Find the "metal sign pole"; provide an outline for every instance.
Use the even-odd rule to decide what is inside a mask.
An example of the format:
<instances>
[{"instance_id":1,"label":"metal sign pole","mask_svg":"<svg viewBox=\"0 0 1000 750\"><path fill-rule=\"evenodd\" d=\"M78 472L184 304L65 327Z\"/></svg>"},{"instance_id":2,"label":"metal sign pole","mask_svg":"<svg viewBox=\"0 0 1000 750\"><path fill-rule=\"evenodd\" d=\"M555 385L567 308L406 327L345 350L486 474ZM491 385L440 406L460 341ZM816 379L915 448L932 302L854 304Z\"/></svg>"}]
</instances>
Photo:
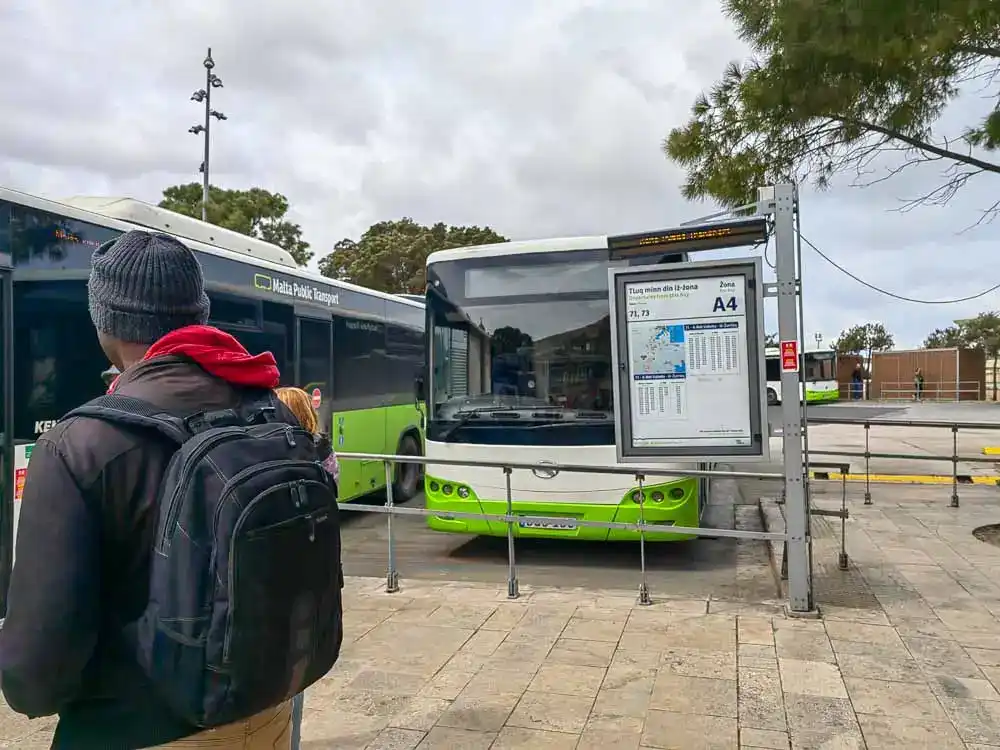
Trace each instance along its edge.
<instances>
[{"instance_id":1,"label":"metal sign pole","mask_svg":"<svg viewBox=\"0 0 1000 750\"><path fill-rule=\"evenodd\" d=\"M812 580L809 549L809 520L804 481L804 465L800 376L799 371L787 371L783 366L781 375L783 399L781 407L783 438L783 469L785 484L785 512L787 537L788 585L788 606L790 611L800 613L813 612ZM774 237L775 241L779 338L782 342L799 340L798 311L798 283L796 269L795 236L795 213L796 193L794 185L776 185L774 189Z\"/></svg>"}]
</instances>

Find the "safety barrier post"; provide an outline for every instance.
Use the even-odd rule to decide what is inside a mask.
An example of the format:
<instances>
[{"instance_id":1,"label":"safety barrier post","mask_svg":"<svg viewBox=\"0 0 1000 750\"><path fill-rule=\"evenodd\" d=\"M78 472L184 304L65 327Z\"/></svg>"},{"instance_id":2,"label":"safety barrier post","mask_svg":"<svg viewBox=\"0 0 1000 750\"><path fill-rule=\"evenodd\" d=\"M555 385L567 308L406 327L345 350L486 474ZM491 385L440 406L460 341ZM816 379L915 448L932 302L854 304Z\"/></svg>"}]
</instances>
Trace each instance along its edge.
<instances>
[{"instance_id":1,"label":"safety barrier post","mask_svg":"<svg viewBox=\"0 0 1000 750\"><path fill-rule=\"evenodd\" d=\"M953 481L952 488L951 507L955 508L959 508L958 479L958 425L952 425L953 445L952 457L953 471Z\"/></svg>"},{"instance_id":2,"label":"safety barrier post","mask_svg":"<svg viewBox=\"0 0 1000 750\"><path fill-rule=\"evenodd\" d=\"M639 592L638 603L643 606L647 606L652 604L647 581L645 533L645 523L644 508L645 504L644 483L644 475L640 474L636 474L639 496L639 530L640 552L641 580L639 588Z\"/></svg>"},{"instance_id":3,"label":"safety barrier post","mask_svg":"<svg viewBox=\"0 0 1000 750\"><path fill-rule=\"evenodd\" d=\"M864 422L865 448L864 456L865 460L865 482L864 505L872 505L872 500L870 486L870 423Z\"/></svg>"},{"instance_id":4,"label":"safety barrier post","mask_svg":"<svg viewBox=\"0 0 1000 750\"><path fill-rule=\"evenodd\" d=\"M515 554L512 501L511 479L512 469L508 467L504 467L506 489L507 517L508 562L509 566L508 577L508 599L519 599L519 590Z\"/></svg>"},{"instance_id":5,"label":"safety barrier post","mask_svg":"<svg viewBox=\"0 0 1000 750\"><path fill-rule=\"evenodd\" d=\"M393 494L392 469L389 461L385 459L384 464L386 484L386 493L388 552L388 563L386 581L386 593L395 593L399 592L398 575L396 568L393 522Z\"/></svg>"},{"instance_id":6,"label":"safety barrier post","mask_svg":"<svg viewBox=\"0 0 1000 750\"><path fill-rule=\"evenodd\" d=\"M300 693L292 698L292 704L291 732L290 745L290 750L300 750L301 734L301 726L303 717L304 705L304 693Z\"/></svg>"},{"instance_id":7,"label":"safety barrier post","mask_svg":"<svg viewBox=\"0 0 1000 750\"><path fill-rule=\"evenodd\" d=\"M840 570L848 570L848 556L846 550L846 530L847 508L847 473L850 464L846 464L841 474L842 490L841 529L841 551L839 556L838 565Z\"/></svg>"}]
</instances>

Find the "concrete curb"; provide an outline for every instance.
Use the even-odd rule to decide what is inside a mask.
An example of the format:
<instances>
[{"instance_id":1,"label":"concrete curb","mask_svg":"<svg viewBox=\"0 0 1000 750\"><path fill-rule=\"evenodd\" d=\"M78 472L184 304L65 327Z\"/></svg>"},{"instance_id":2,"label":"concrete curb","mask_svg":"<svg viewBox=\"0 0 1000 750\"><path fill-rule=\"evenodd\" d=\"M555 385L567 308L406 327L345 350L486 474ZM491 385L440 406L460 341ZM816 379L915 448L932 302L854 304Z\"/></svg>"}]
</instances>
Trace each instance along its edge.
<instances>
[{"instance_id":1,"label":"concrete curb","mask_svg":"<svg viewBox=\"0 0 1000 750\"><path fill-rule=\"evenodd\" d=\"M932 485L953 484L956 478L951 475L907 475L885 474L856 474L852 473L844 475L839 472L811 471L810 478L818 480L840 481L846 479L847 482L863 482L868 481L874 484L923 484ZM1000 486L1000 475L979 475L959 474L956 481L960 484L970 484L996 486Z\"/></svg>"},{"instance_id":2,"label":"concrete curb","mask_svg":"<svg viewBox=\"0 0 1000 750\"><path fill-rule=\"evenodd\" d=\"M785 522L782 509L777 500L773 498L760 498L758 504L761 520L766 532L771 533L785 533ZM782 580L781 575L784 558L784 545L781 541L771 540L768 544L770 561L773 573L782 597L787 597L787 581Z\"/></svg>"}]
</instances>

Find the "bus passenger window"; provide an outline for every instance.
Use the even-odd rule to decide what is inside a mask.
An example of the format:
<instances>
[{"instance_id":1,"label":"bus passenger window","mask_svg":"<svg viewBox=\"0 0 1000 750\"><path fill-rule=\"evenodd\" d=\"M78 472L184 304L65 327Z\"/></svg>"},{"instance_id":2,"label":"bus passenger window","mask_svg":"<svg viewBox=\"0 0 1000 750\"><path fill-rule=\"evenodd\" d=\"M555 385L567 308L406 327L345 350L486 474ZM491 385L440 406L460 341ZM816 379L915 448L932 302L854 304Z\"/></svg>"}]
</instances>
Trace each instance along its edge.
<instances>
[{"instance_id":1,"label":"bus passenger window","mask_svg":"<svg viewBox=\"0 0 1000 750\"><path fill-rule=\"evenodd\" d=\"M331 321L304 318L299 318L299 386L310 393L315 388L319 388L324 400L331 397L328 384L331 367Z\"/></svg>"},{"instance_id":2,"label":"bus passenger window","mask_svg":"<svg viewBox=\"0 0 1000 750\"><path fill-rule=\"evenodd\" d=\"M353 403L353 408L366 408L382 405L385 379L385 326L382 322L358 318L336 317L334 327L334 356L335 378L334 388L336 401Z\"/></svg>"}]
</instances>

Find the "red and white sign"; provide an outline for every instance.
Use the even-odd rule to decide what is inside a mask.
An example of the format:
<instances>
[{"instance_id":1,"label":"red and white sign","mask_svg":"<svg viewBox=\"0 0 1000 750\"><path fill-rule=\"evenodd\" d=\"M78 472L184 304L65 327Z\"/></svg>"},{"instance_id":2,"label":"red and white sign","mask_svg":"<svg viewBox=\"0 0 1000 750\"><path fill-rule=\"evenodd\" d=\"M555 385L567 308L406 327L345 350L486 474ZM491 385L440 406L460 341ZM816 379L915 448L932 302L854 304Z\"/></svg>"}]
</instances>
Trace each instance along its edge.
<instances>
[{"instance_id":1,"label":"red and white sign","mask_svg":"<svg viewBox=\"0 0 1000 750\"><path fill-rule=\"evenodd\" d=\"M314 388L311 393L311 401L313 409L317 409L320 407L322 399L322 394L320 388Z\"/></svg>"},{"instance_id":2,"label":"red and white sign","mask_svg":"<svg viewBox=\"0 0 1000 750\"><path fill-rule=\"evenodd\" d=\"M780 348L781 368L783 372L798 372L799 366L798 341L780 341Z\"/></svg>"},{"instance_id":3,"label":"red and white sign","mask_svg":"<svg viewBox=\"0 0 1000 750\"><path fill-rule=\"evenodd\" d=\"M15 502L19 502L22 500L24 489L26 482L27 468L17 468L15 471L15 487L14 498Z\"/></svg>"}]
</instances>

